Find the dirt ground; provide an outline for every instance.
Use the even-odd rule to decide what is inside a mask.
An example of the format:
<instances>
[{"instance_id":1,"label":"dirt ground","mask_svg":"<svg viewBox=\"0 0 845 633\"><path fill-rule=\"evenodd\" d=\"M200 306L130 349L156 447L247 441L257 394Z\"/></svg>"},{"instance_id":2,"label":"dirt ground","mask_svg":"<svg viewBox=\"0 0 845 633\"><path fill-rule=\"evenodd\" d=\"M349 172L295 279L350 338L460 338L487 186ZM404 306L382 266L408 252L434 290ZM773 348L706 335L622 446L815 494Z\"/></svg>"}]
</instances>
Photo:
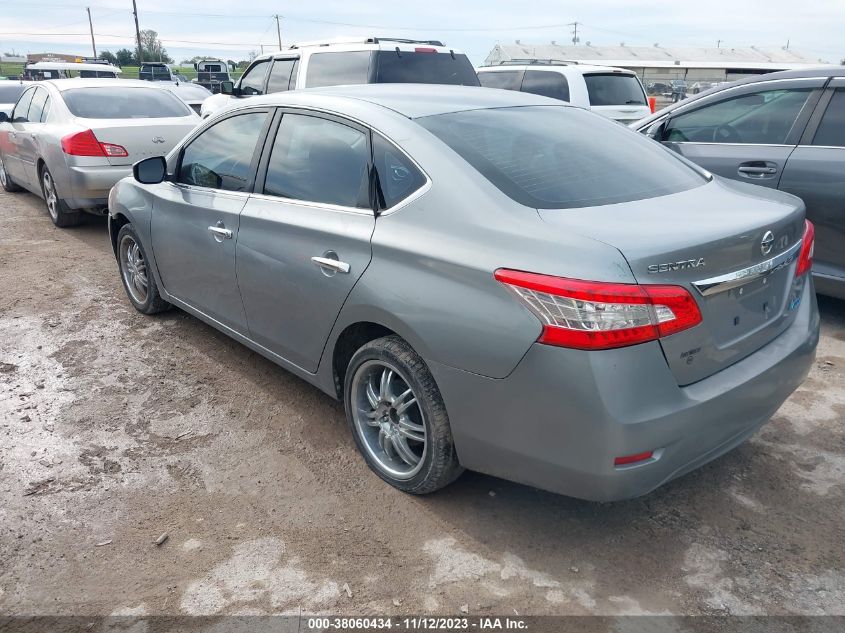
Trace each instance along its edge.
<instances>
[{"instance_id":1,"label":"dirt ground","mask_svg":"<svg viewBox=\"0 0 845 633\"><path fill-rule=\"evenodd\" d=\"M67 231L53 228L40 200L29 194L0 194L0 614L254 614L302 611L353 614L456 613L466 604L469 614L646 614L845 614L845 434L845 302L822 300L822 338L812 375L759 434L732 453L646 497L617 504L586 503L471 473L437 495L417 499L389 488L368 470L354 448L338 403L182 311L147 318L132 310L121 287L102 217Z\"/></svg>"}]
</instances>

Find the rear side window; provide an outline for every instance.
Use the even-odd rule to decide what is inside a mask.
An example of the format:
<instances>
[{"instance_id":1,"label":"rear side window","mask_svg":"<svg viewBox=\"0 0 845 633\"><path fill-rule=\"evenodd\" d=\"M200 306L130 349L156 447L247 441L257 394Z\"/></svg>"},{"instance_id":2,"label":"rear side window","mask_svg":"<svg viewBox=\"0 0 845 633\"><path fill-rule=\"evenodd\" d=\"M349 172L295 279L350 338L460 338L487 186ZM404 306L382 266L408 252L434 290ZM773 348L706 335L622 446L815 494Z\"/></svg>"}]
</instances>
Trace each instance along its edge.
<instances>
[{"instance_id":1,"label":"rear side window","mask_svg":"<svg viewBox=\"0 0 845 633\"><path fill-rule=\"evenodd\" d=\"M640 105L647 105L646 97L637 76L620 73L604 73L602 74L586 74L584 78L588 92L590 104L594 106Z\"/></svg>"},{"instance_id":2,"label":"rear side window","mask_svg":"<svg viewBox=\"0 0 845 633\"><path fill-rule=\"evenodd\" d=\"M438 137L499 189L518 203L535 208L570 208L596 206L649 198L679 192L704 184L705 178L683 162L671 151L616 123L580 109L568 107L538 106L467 111L421 118L415 120Z\"/></svg>"},{"instance_id":3,"label":"rear side window","mask_svg":"<svg viewBox=\"0 0 845 633\"><path fill-rule=\"evenodd\" d=\"M377 134L373 134L373 151L374 165L378 175L381 198L379 202L381 208L388 209L394 206L412 194L425 184L425 177L415 165L399 150L391 143Z\"/></svg>"},{"instance_id":4,"label":"rear side window","mask_svg":"<svg viewBox=\"0 0 845 633\"><path fill-rule=\"evenodd\" d=\"M18 99L26 87L27 86L16 82L10 82L0 82L0 103L15 103Z\"/></svg>"},{"instance_id":5,"label":"rear side window","mask_svg":"<svg viewBox=\"0 0 845 633\"><path fill-rule=\"evenodd\" d=\"M268 93L276 93L286 91L291 88L291 76L296 60L294 59L283 59L274 61L270 74L268 82Z\"/></svg>"},{"instance_id":6,"label":"rear side window","mask_svg":"<svg viewBox=\"0 0 845 633\"><path fill-rule=\"evenodd\" d=\"M569 101L570 96L568 83L565 77L558 72L550 71L526 70L522 84L521 91L524 92L552 98L564 101Z\"/></svg>"},{"instance_id":7,"label":"rear side window","mask_svg":"<svg viewBox=\"0 0 845 633\"><path fill-rule=\"evenodd\" d=\"M845 89L839 88L835 92L825 111L824 115L813 139L813 145L822 146L826 146L845 147Z\"/></svg>"},{"instance_id":8,"label":"rear side window","mask_svg":"<svg viewBox=\"0 0 845 633\"><path fill-rule=\"evenodd\" d=\"M472 65L464 54L438 53L432 49L418 52L412 51L378 51L377 57L376 83L417 83L459 85L480 86L479 79Z\"/></svg>"},{"instance_id":9,"label":"rear side window","mask_svg":"<svg viewBox=\"0 0 845 633\"><path fill-rule=\"evenodd\" d=\"M723 100L671 118L662 140L673 142L690 142L764 144L783 144L811 91L807 89L778 89L746 94Z\"/></svg>"},{"instance_id":10,"label":"rear side window","mask_svg":"<svg viewBox=\"0 0 845 633\"><path fill-rule=\"evenodd\" d=\"M523 75L522 71L498 71L494 72L482 72L477 74L480 82L483 87L512 90L519 90L521 85Z\"/></svg>"},{"instance_id":11,"label":"rear side window","mask_svg":"<svg viewBox=\"0 0 845 633\"><path fill-rule=\"evenodd\" d=\"M42 88L37 88L32 100L27 117L29 121L34 123L42 121L42 118L45 104L49 96L46 90Z\"/></svg>"},{"instance_id":12,"label":"rear side window","mask_svg":"<svg viewBox=\"0 0 845 633\"><path fill-rule=\"evenodd\" d=\"M35 92L35 89L30 89L21 96L14 108L12 115L12 123L24 123L28 121L27 114Z\"/></svg>"},{"instance_id":13,"label":"rear side window","mask_svg":"<svg viewBox=\"0 0 845 633\"><path fill-rule=\"evenodd\" d=\"M268 115L263 112L253 112L227 118L207 129L197 137L183 150L178 175L178 182L189 185L231 191L245 191L252 186L253 174L253 161L257 142Z\"/></svg>"},{"instance_id":14,"label":"rear side window","mask_svg":"<svg viewBox=\"0 0 845 633\"><path fill-rule=\"evenodd\" d=\"M313 87L364 84L368 83L371 51L357 51L355 52L329 52L312 54L308 61L306 81L306 87Z\"/></svg>"},{"instance_id":15,"label":"rear side window","mask_svg":"<svg viewBox=\"0 0 845 633\"><path fill-rule=\"evenodd\" d=\"M303 201L350 207L369 208L369 191L367 173L369 148L365 134L359 130L337 122L316 117L296 114L285 114L279 126L270 157L264 189L265 194Z\"/></svg>"},{"instance_id":16,"label":"rear side window","mask_svg":"<svg viewBox=\"0 0 845 633\"><path fill-rule=\"evenodd\" d=\"M76 88L64 91L62 96L70 112L76 117L92 119L146 119L189 116L192 112L185 103L166 90L150 87L132 87L128 88L109 86L110 87Z\"/></svg>"}]
</instances>

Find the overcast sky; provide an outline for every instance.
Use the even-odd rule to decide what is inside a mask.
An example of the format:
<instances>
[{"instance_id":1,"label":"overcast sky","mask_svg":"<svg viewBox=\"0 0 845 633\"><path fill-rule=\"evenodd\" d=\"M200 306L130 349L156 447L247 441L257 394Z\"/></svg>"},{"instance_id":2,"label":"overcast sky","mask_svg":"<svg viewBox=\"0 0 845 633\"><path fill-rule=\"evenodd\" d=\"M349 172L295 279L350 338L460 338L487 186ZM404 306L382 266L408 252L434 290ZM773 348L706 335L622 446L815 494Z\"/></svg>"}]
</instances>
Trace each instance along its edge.
<instances>
[{"instance_id":1,"label":"overcast sky","mask_svg":"<svg viewBox=\"0 0 845 633\"><path fill-rule=\"evenodd\" d=\"M157 30L170 55L178 61L205 53L231 59L244 59L251 52L278 48L274 13L280 13L283 45L303 40L354 35L386 35L425 39L438 39L467 53L475 64L481 63L496 42L509 43L517 39L527 43L570 42L573 28L567 24L578 20L580 44L615 45L624 42L629 45L698 46L739 46L780 47L787 45L812 57L837 63L845 57L845 0L709 0L697 2L654 0L596 0L576 3L557 0L425 0L418 2L375 0L313 0L306 2L211 0L137 0L141 28ZM131 0L0 0L0 53L52 52L91 55L86 6L92 9L98 52L134 46Z\"/></svg>"}]
</instances>

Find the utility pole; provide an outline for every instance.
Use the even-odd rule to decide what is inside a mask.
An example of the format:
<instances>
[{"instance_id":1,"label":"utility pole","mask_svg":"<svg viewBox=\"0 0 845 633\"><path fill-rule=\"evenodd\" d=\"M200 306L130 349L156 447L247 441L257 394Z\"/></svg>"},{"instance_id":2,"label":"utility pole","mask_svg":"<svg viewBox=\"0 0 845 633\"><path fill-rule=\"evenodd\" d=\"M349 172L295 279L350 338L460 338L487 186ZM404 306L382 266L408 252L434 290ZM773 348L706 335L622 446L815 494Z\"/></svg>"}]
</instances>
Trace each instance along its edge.
<instances>
[{"instance_id":1,"label":"utility pole","mask_svg":"<svg viewBox=\"0 0 845 633\"><path fill-rule=\"evenodd\" d=\"M282 43L280 27L280 16L277 14L274 16L276 21L277 27L278 42L279 50L282 50Z\"/></svg>"},{"instance_id":2,"label":"utility pole","mask_svg":"<svg viewBox=\"0 0 845 633\"><path fill-rule=\"evenodd\" d=\"M573 28L573 36L572 41L573 45L577 45L579 41L578 34L578 26L579 24L576 20L576 22L569 24L574 27Z\"/></svg>"},{"instance_id":3,"label":"utility pole","mask_svg":"<svg viewBox=\"0 0 845 633\"><path fill-rule=\"evenodd\" d=\"M717 41L717 48L720 48L720 45L722 40L720 39L718 40Z\"/></svg>"},{"instance_id":4,"label":"utility pole","mask_svg":"<svg viewBox=\"0 0 845 633\"><path fill-rule=\"evenodd\" d=\"M97 53L94 34L93 26L90 7L86 7L86 11L87 11L90 30L93 53L95 60L97 57Z\"/></svg>"},{"instance_id":5,"label":"utility pole","mask_svg":"<svg viewBox=\"0 0 845 633\"><path fill-rule=\"evenodd\" d=\"M138 15L137 9L136 0L132 0L136 34L137 42L138 54L138 58L139 70L142 63L143 63L142 44L139 26Z\"/></svg>"}]
</instances>

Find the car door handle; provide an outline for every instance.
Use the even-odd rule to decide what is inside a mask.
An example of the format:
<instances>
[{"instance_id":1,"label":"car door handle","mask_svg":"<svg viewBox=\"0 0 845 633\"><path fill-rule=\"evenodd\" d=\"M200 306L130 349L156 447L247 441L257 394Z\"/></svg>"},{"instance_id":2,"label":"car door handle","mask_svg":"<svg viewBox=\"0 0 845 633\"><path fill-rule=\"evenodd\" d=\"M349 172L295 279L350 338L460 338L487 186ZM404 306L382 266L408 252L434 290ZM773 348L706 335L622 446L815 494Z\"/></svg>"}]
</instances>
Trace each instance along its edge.
<instances>
[{"instance_id":1,"label":"car door handle","mask_svg":"<svg viewBox=\"0 0 845 633\"><path fill-rule=\"evenodd\" d=\"M749 163L741 164L738 168L738 173L751 177L762 177L774 175L778 172L777 167L770 163L758 162L754 161Z\"/></svg>"},{"instance_id":2,"label":"car door handle","mask_svg":"<svg viewBox=\"0 0 845 633\"><path fill-rule=\"evenodd\" d=\"M226 239L231 239L233 235L232 231L218 226L209 226L207 230L214 235Z\"/></svg>"},{"instance_id":3,"label":"car door handle","mask_svg":"<svg viewBox=\"0 0 845 633\"><path fill-rule=\"evenodd\" d=\"M339 261L338 260L326 257L315 257L310 258L314 264L323 269L328 269L337 272L345 274L349 273L350 269L350 265L348 263Z\"/></svg>"}]
</instances>

